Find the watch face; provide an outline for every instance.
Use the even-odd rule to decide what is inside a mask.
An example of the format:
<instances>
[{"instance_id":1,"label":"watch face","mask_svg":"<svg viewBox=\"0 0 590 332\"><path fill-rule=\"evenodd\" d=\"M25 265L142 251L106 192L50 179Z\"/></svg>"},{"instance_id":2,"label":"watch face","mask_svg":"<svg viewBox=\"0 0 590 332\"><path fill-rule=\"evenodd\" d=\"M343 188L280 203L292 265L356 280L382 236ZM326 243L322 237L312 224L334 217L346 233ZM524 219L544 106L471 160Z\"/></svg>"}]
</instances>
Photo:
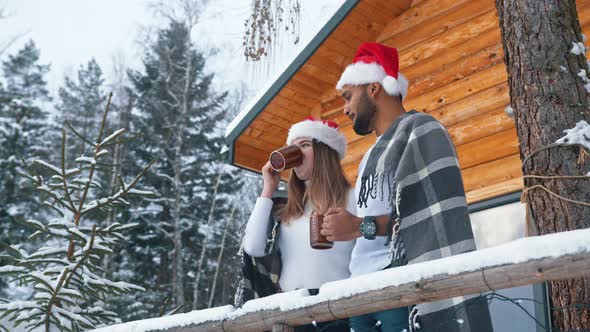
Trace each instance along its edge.
<instances>
[{"instance_id":1,"label":"watch face","mask_svg":"<svg viewBox=\"0 0 590 332\"><path fill-rule=\"evenodd\" d=\"M374 234L376 230L375 224L373 223L367 223L364 228L366 233L369 234Z\"/></svg>"},{"instance_id":2,"label":"watch face","mask_svg":"<svg viewBox=\"0 0 590 332\"><path fill-rule=\"evenodd\" d=\"M376 233L376 226L374 220L373 222L366 220L362 223L362 233L366 234L367 235L372 235Z\"/></svg>"}]
</instances>

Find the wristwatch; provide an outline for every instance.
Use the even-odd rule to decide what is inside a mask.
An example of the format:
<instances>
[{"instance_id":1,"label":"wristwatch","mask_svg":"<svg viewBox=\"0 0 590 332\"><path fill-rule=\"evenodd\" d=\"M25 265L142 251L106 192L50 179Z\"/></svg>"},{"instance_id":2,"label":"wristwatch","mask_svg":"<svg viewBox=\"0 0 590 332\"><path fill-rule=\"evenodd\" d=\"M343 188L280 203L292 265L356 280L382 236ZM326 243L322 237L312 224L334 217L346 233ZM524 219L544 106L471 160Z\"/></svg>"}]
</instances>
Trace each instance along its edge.
<instances>
[{"instance_id":1,"label":"wristwatch","mask_svg":"<svg viewBox=\"0 0 590 332\"><path fill-rule=\"evenodd\" d=\"M369 240L373 240L376 238L377 228L376 220L374 216L365 216L359 226L359 230L361 234L364 238Z\"/></svg>"}]
</instances>

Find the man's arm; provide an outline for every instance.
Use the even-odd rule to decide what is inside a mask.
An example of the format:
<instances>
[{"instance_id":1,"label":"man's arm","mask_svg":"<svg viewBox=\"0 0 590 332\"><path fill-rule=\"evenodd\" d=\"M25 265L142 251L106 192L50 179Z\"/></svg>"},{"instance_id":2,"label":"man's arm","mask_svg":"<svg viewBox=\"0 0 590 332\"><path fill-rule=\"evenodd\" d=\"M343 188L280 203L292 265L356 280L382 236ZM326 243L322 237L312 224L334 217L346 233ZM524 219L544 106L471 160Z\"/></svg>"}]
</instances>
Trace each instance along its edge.
<instances>
[{"instance_id":1,"label":"man's arm","mask_svg":"<svg viewBox=\"0 0 590 332\"><path fill-rule=\"evenodd\" d=\"M321 234L325 236L330 241L348 241L356 239L362 236L359 230L359 226L363 219L354 215L345 209L343 208L331 208L326 212L322 226ZM390 234L387 228L387 225L391 215L383 215L379 216L376 216L377 231L376 236L386 236Z\"/></svg>"}]
</instances>

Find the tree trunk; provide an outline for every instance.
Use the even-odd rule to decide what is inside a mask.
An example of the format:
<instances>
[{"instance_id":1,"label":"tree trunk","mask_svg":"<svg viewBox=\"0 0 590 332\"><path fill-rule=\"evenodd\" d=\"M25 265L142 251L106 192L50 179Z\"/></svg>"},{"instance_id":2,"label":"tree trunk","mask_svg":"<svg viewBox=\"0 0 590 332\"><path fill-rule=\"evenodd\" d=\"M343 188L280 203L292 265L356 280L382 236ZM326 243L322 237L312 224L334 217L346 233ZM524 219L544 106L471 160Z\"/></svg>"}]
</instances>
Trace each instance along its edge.
<instances>
[{"instance_id":1,"label":"tree trunk","mask_svg":"<svg viewBox=\"0 0 590 332\"><path fill-rule=\"evenodd\" d=\"M169 283L169 277L168 270L169 266L168 259L168 252L164 250L160 252L160 265L158 275L158 286L165 285Z\"/></svg>"},{"instance_id":2,"label":"tree trunk","mask_svg":"<svg viewBox=\"0 0 590 332\"><path fill-rule=\"evenodd\" d=\"M209 237L205 236L202 245L200 257L197 266L194 288L192 309L195 310L198 308L199 289L198 289L200 281L202 275L202 271L204 263L206 256L206 251L208 244L208 238ZM217 177L212 198L209 214L207 222L207 225L211 225L214 214L217 195L218 188L220 184L222 173L222 171L220 170Z\"/></svg>"},{"instance_id":3,"label":"tree trunk","mask_svg":"<svg viewBox=\"0 0 590 332\"><path fill-rule=\"evenodd\" d=\"M122 157L124 152L124 148L118 137L117 142L113 147L114 150L113 155L113 167L111 177L109 184L109 191L116 187L117 180L117 176L121 174ZM130 116L133 106L133 96L129 94L127 104L124 109L121 110L119 116L119 128L123 128L128 132L130 125ZM109 279L111 278L113 267L111 263L111 255L106 255L103 262L104 275ZM117 213L116 209L111 209L108 213L106 221L106 226L110 226L114 222Z\"/></svg>"},{"instance_id":4,"label":"tree trunk","mask_svg":"<svg viewBox=\"0 0 590 332\"><path fill-rule=\"evenodd\" d=\"M564 135L563 130L573 128L579 120L589 120L589 98L582 79L577 74L582 70L589 71L585 56L571 53L574 43L583 42L580 25L574 0L495 0L499 16L510 90L511 104L515 113L515 120L520 143L520 152L524 175L562 176L583 175L588 172L588 162L579 157L583 152L579 146L559 146L535 151L552 143ZM547 190L571 200L590 202L590 181L586 179L543 179L525 178L524 200L529 206L530 215L539 234L544 234L590 227L590 207L568 202L551 194ZM560 331L590 330L590 278L550 282L551 312L554 328Z\"/></svg>"},{"instance_id":5,"label":"tree trunk","mask_svg":"<svg viewBox=\"0 0 590 332\"><path fill-rule=\"evenodd\" d=\"M217 264L215 268L215 271L212 283L210 290L209 299L208 303L207 308L211 308L213 303L217 281L220 269L221 261L222 260L225 247L225 244L228 228L227 224L224 230L217 260Z\"/></svg>"},{"instance_id":6,"label":"tree trunk","mask_svg":"<svg viewBox=\"0 0 590 332\"><path fill-rule=\"evenodd\" d=\"M182 194L181 170L182 166L180 153L177 153L174 163L175 182L174 187L175 198L174 215L173 214L174 222L174 233L173 238L175 254L175 258L174 262L176 275L175 276L176 281L175 290L175 304L178 306L183 305L185 300L184 293L184 269L182 253L183 249L182 236L183 231L181 221L181 192Z\"/></svg>"},{"instance_id":7,"label":"tree trunk","mask_svg":"<svg viewBox=\"0 0 590 332\"><path fill-rule=\"evenodd\" d=\"M192 67L190 48L186 54L187 65L185 67L184 87L180 96L174 98L182 101L179 110L180 112L177 125L178 129L175 134L176 138L174 170L175 190L174 236L175 258L175 267L177 282L175 296L177 306L184 304L184 269L182 257L182 235L183 231L181 223L181 196L183 184L181 180L183 167L181 149L184 142L185 126L189 112L190 104L190 87ZM174 91L170 91L170 95L174 95ZM170 66L175 66L171 62Z\"/></svg>"},{"instance_id":8,"label":"tree trunk","mask_svg":"<svg viewBox=\"0 0 590 332\"><path fill-rule=\"evenodd\" d=\"M208 304L208 308L212 307L213 300L214 298L217 281L220 269L221 269L221 262L223 255L228 229L231 221L236 211L237 205L234 205L230 214L229 220L226 223L222 238L221 245L218 256L216 268L214 276L209 299Z\"/></svg>"}]
</instances>

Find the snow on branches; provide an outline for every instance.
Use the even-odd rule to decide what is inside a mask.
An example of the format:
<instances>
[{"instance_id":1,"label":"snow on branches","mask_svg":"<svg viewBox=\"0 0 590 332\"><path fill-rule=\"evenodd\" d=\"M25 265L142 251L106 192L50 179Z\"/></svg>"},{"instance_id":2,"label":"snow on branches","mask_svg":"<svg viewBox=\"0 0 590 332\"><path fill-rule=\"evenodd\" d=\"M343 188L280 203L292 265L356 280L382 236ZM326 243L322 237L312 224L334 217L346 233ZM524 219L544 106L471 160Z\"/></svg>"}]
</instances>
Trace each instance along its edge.
<instances>
[{"instance_id":1,"label":"snow on branches","mask_svg":"<svg viewBox=\"0 0 590 332\"><path fill-rule=\"evenodd\" d=\"M0 301L0 319L7 319L12 327L23 326L28 330L45 330L76 331L95 328L117 321L117 313L106 310L101 306L107 296L145 290L133 284L105 279L101 264L106 255L112 254L117 244L125 238L123 232L138 225L115 222L108 225L95 225L87 216L95 212L107 212L118 207L126 207L132 204L127 200L132 196L149 196L151 192L135 188L152 163L148 164L131 182L127 183L119 176L119 184L107 195L102 194L101 185L97 178L99 171L112 172L114 166L105 162L108 156L105 146L119 143L116 139L124 133L121 129L103 139L110 102L110 95L97 140L93 142L93 155L76 158L77 168L66 169L66 127L62 131L61 165L57 166L37 159L34 164L39 173L48 177L36 176L37 189L49 196L44 205L51 208L57 216L47 221L27 220L26 224L33 230L28 239L42 237L46 245L29 254L21 245L0 245L1 275L9 275L16 284L29 286L33 291L31 298L25 301ZM82 140L91 141L72 130ZM0 325L0 331L7 329Z\"/></svg>"}]
</instances>

